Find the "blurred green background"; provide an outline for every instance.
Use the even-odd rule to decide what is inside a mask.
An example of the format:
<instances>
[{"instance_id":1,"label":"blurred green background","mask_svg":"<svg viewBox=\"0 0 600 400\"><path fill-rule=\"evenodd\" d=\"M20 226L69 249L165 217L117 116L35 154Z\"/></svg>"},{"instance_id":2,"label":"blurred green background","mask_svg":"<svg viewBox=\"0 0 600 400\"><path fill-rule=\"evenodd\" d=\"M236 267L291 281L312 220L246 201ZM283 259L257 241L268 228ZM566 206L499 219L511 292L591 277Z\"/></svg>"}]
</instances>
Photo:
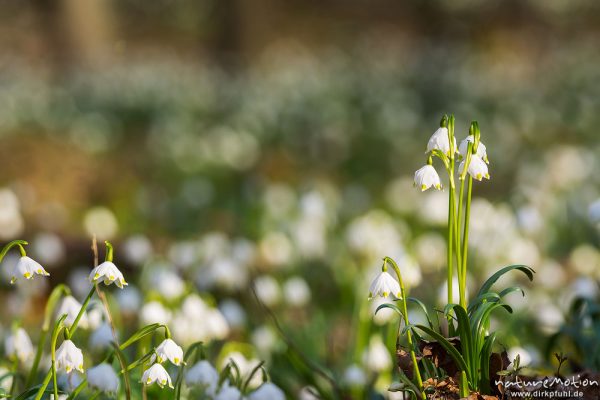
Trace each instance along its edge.
<instances>
[{"instance_id":1,"label":"blurred green background","mask_svg":"<svg viewBox=\"0 0 600 400\"><path fill-rule=\"evenodd\" d=\"M117 259L144 300L157 300L176 310L183 294L195 288L219 306L231 329L222 339L254 344L258 358L266 359L273 379L294 399L305 385L326 386L281 339L267 314L262 313L249 289L253 281L259 296L274 310L288 336L306 356L324 366L349 387L361 376L381 391L391 379L368 355L378 337L392 348L394 315L372 318L374 307L367 302L368 285L386 254L398 260L414 294L436 307L444 298L446 192L420 192L412 187L412 173L425 162L425 146L443 113L455 113L458 138L465 137L471 120L478 119L489 154L491 181L476 184L472 214L471 289L498 268L509 263L527 263L538 272L524 299L513 297L518 316L498 323L503 344L539 366L548 365L543 338L559 330L574 297L597 298L600 275L600 146L598 128L600 124L600 3L590 0L458 1L315 1L35 0L0 3L0 237L4 242L19 237L31 241L31 251L53 275L52 285L64 280L74 282L91 265L90 235L115 242ZM43 299L3 290L8 312L3 317L4 327L29 304ZM587 363L576 347L564 349L578 364ZM158 269L169 278L151 281Z\"/></svg>"}]
</instances>

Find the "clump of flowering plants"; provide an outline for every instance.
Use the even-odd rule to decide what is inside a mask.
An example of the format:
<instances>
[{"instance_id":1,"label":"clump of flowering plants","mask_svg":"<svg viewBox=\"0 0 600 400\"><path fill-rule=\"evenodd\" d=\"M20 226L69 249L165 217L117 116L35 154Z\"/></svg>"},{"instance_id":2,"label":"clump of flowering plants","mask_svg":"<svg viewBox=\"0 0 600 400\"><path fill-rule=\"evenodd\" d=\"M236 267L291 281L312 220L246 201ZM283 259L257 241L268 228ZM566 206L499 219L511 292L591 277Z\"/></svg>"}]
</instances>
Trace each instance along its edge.
<instances>
[{"instance_id":1,"label":"clump of flowering plants","mask_svg":"<svg viewBox=\"0 0 600 400\"><path fill-rule=\"evenodd\" d=\"M532 281L534 270L524 265L510 265L493 274L469 300L467 290L469 224L471 216L471 203L474 181L482 182L490 179L487 150L482 142L478 122L472 121L467 137L458 144L454 133L455 119L445 115L440 122L440 126L430 138L426 152L427 160L426 165L415 172L414 183L422 192L431 188L442 191L442 182L433 164L434 159L439 159L448 175L448 184L445 189L448 193L447 256L447 303L443 310L435 311L443 313L445 324L441 324L436 315L431 315L426 306L417 299L407 296L401 273L402 267L388 257L384 258L382 271L372 283L369 296L379 296L392 299L396 302L383 304L376 309L391 308L400 314L404 327L398 334L398 339L406 337L408 352L398 349L399 362L403 383L394 389L412 393L416 398L427 399L427 393L436 389L423 382L438 382L444 379L458 383L460 397L465 397L472 393L491 394L490 382L497 371L491 371L490 363L496 343L496 332L490 332L490 318L493 312L501 309L512 313L512 308L502 301L507 294L514 292L524 293L518 286L509 287L497 292L491 289L501 276L513 270L520 271ZM429 343L420 335L428 335L452 362L441 365L422 349ZM410 324L407 307L408 302L416 303L427 316L428 325ZM390 265L394 270L397 280L387 272ZM458 292L458 305L453 301L456 288ZM459 286L454 288L455 275Z\"/></svg>"},{"instance_id":2,"label":"clump of flowering plants","mask_svg":"<svg viewBox=\"0 0 600 400\"><path fill-rule=\"evenodd\" d=\"M105 288L113 285L122 290L128 284L123 274L113 261L113 246L106 241L106 259L98 265L96 244L94 239L94 265L89 274L90 291L81 304L74 298L69 287L63 284L55 286L48 298L45 308L43 324L39 333L36 351L29 335L19 322L15 322L11 333L5 338L5 354L13 363L13 370L0 376L0 380L11 379L10 390L0 390L0 398L13 398L21 400L96 398L103 396L129 400L133 398L208 399L248 398L258 400L270 399L281 400L286 398L280 388L269 382L262 362L243 376L240 367L232 358L219 373L205 358L203 342L192 343L186 352L173 338L167 324L153 323L143 326L122 342L119 341L118 329L114 322ZM28 243L22 240L16 240L7 244L0 253L0 263L12 248L18 248L21 255L12 272L11 284L51 276L40 264L28 257L25 248ZM109 329L99 328L90 337L90 342L104 342L108 344L100 354L86 348L78 329L88 327L91 309L91 300L97 296L103 306L102 315L106 320L102 326ZM262 372L262 378L250 387L250 381L259 378ZM60 382L65 376L68 383ZM190 369L184 369L189 362Z\"/></svg>"}]
</instances>

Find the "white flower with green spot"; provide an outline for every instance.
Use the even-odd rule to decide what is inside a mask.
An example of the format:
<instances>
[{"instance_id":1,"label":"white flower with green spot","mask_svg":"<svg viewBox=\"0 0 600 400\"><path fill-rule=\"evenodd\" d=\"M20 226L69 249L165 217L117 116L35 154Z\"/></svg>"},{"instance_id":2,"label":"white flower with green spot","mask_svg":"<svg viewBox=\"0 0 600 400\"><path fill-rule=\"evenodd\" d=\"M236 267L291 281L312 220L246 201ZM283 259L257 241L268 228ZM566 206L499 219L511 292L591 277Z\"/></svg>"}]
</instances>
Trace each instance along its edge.
<instances>
[{"instance_id":1,"label":"white flower with green spot","mask_svg":"<svg viewBox=\"0 0 600 400\"><path fill-rule=\"evenodd\" d=\"M81 349L77 348L74 343L70 340L65 340L56 352L56 366L57 370L64 370L68 374L74 370L78 370L82 373L84 372L83 365L83 355Z\"/></svg>"},{"instance_id":2,"label":"white flower with green spot","mask_svg":"<svg viewBox=\"0 0 600 400\"><path fill-rule=\"evenodd\" d=\"M23 277L28 280L32 279L35 275L48 276L50 275L39 263L27 256L22 256L19 260L14 270L11 280L11 284L14 284L18 278Z\"/></svg>"},{"instance_id":3,"label":"white flower with green spot","mask_svg":"<svg viewBox=\"0 0 600 400\"><path fill-rule=\"evenodd\" d=\"M183 352L182 348L175 343L172 339L168 338L163 341L155 350L156 354L151 361L157 360L157 362L161 363L168 360L172 363L177 366L181 365L183 358Z\"/></svg>"},{"instance_id":4,"label":"white flower with green spot","mask_svg":"<svg viewBox=\"0 0 600 400\"><path fill-rule=\"evenodd\" d=\"M113 262L109 261L105 261L93 269L90 274L89 279L92 284L99 280L103 281L105 285L111 285L109 284L114 283L121 289L128 284L125 280L123 275Z\"/></svg>"},{"instance_id":5,"label":"white flower with green spot","mask_svg":"<svg viewBox=\"0 0 600 400\"><path fill-rule=\"evenodd\" d=\"M449 133L447 127L439 127L434 133L429 140L427 145L427 149L426 153L430 153L434 150L438 150L447 156L450 156L450 148ZM456 140L457 139L453 138L453 148L456 149Z\"/></svg>"},{"instance_id":6,"label":"white flower with green spot","mask_svg":"<svg viewBox=\"0 0 600 400\"><path fill-rule=\"evenodd\" d=\"M369 295L369 299L379 296L386 298L389 296L399 299L401 299L401 291L400 286L397 280L392 277L387 271L382 271L372 282L370 286Z\"/></svg>"},{"instance_id":7,"label":"white flower with green spot","mask_svg":"<svg viewBox=\"0 0 600 400\"><path fill-rule=\"evenodd\" d=\"M474 135L469 135L460 143L459 148L459 152L463 159L466 158L468 147L468 143L474 143ZM489 161L487 157L486 146L481 142L479 142L477 149L476 155L484 161L489 164Z\"/></svg>"},{"instance_id":8,"label":"white flower with green spot","mask_svg":"<svg viewBox=\"0 0 600 400\"><path fill-rule=\"evenodd\" d=\"M483 178L490 179L490 177L487 164L477 155L473 154L470 159L470 163L469 163L467 171L470 176L479 181L481 181ZM459 174L462 174L464 169L465 161L464 159L459 166Z\"/></svg>"},{"instance_id":9,"label":"white flower with green spot","mask_svg":"<svg viewBox=\"0 0 600 400\"><path fill-rule=\"evenodd\" d=\"M172 384L171 378L168 373L162 365L158 363L154 363L148 370L144 371L141 381L144 384L148 386L156 383L159 387L163 388L167 386L172 389L174 388Z\"/></svg>"},{"instance_id":10,"label":"white flower with green spot","mask_svg":"<svg viewBox=\"0 0 600 400\"><path fill-rule=\"evenodd\" d=\"M432 187L438 190L442 188L440 178L435 168L431 165L426 165L421 168L415 172L414 179L414 185L424 191Z\"/></svg>"}]
</instances>

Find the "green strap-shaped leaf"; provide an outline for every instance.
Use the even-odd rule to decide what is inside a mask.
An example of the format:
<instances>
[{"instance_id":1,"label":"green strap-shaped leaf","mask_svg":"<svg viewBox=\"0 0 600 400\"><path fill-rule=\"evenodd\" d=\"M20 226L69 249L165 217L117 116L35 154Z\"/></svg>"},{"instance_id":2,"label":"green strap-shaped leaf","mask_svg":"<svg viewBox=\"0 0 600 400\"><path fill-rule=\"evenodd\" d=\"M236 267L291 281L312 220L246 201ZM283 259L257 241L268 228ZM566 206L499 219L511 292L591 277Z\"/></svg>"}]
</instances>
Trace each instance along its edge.
<instances>
[{"instance_id":1,"label":"green strap-shaped leaf","mask_svg":"<svg viewBox=\"0 0 600 400\"><path fill-rule=\"evenodd\" d=\"M415 327L421 330L433 338L440 343L456 363L461 371L466 371L467 375L469 373L466 362L462 356L458 351L447 339L437 332L424 325L415 325Z\"/></svg>"},{"instance_id":2,"label":"green strap-shaped leaf","mask_svg":"<svg viewBox=\"0 0 600 400\"><path fill-rule=\"evenodd\" d=\"M420 307L427 319L429 326L431 329L435 329L435 325L434 325L427 308L423 302L413 297L408 297L407 300L415 304ZM437 320L437 316L436 314L436 318Z\"/></svg>"},{"instance_id":3,"label":"green strap-shaped leaf","mask_svg":"<svg viewBox=\"0 0 600 400\"><path fill-rule=\"evenodd\" d=\"M483 284L479 291L478 296L489 291L499 278L506 273L513 270L517 270L523 272L529 279L531 282L533 279L533 275L535 272L531 267L524 265L511 265L501 269L495 273L489 278Z\"/></svg>"},{"instance_id":4,"label":"green strap-shaped leaf","mask_svg":"<svg viewBox=\"0 0 600 400\"><path fill-rule=\"evenodd\" d=\"M388 308L393 310L398 313L402 318L403 314L399 307L392 303L384 303L377 307L375 314L381 310L381 309Z\"/></svg>"}]
</instances>

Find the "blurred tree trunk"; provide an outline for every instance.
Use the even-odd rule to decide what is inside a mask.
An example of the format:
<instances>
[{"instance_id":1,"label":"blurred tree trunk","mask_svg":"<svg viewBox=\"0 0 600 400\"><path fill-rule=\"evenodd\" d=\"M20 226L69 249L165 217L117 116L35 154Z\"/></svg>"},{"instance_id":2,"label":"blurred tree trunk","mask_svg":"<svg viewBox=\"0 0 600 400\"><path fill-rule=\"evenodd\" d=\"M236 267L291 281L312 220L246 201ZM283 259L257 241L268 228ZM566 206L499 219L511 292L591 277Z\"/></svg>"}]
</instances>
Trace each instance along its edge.
<instances>
[{"instance_id":1,"label":"blurred tree trunk","mask_svg":"<svg viewBox=\"0 0 600 400\"><path fill-rule=\"evenodd\" d=\"M36 18L39 22L40 32L48 50L49 59L52 65L47 66L54 69L57 74L67 73L71 66L77 66L91 68L99 68L109 63L112 57L114 45L111 3L110 0L34 0L33 5Z\"/></svg>"}]
</instances>

